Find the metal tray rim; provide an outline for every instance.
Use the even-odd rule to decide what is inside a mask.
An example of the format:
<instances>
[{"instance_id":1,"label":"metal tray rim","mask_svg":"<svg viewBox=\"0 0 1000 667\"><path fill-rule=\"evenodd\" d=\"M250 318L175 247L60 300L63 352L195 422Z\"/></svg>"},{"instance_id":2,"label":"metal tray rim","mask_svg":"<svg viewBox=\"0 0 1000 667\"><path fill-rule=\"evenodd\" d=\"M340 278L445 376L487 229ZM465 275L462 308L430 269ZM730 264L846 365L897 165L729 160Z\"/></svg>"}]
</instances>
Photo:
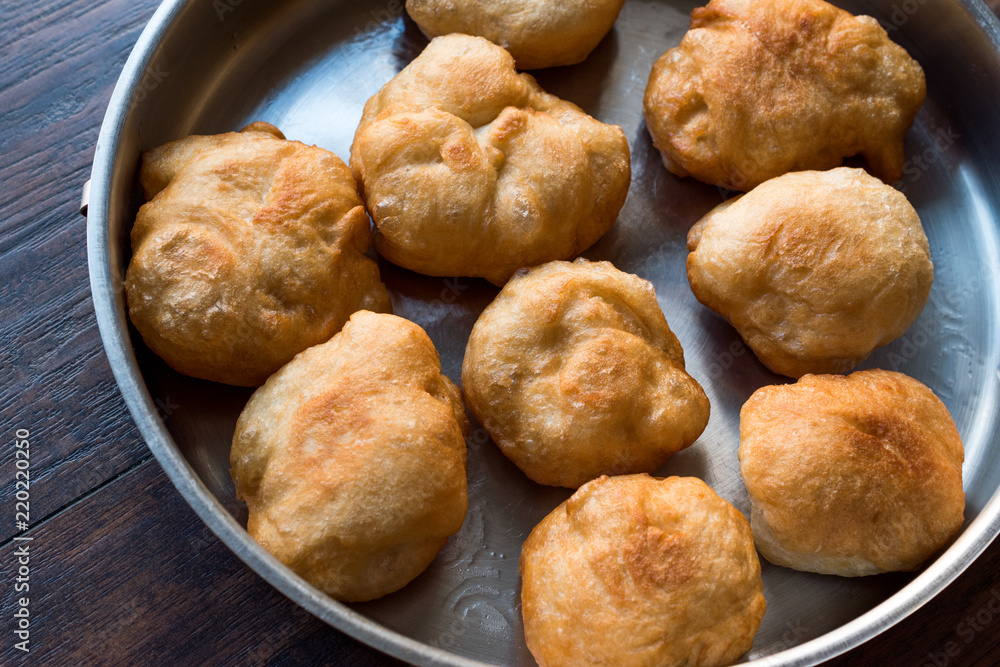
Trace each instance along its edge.
<instances>
[{"instance_id":1,"label":"metal tray rim","mask_svg":"<svg viewBox=\"0 0 1000 667\"><path fill-rule=\"evenodd\" d=\"M112 371L131 414L153 455L191 508L241 560L284 595L336 629L396 658L421 665L469 667L488 664L471 660L422 643L391 630L318 591L259 546L200 481L161 420L141 374L129 337L121 287L115 281L109 239L110 198L115 161L134 97L153 59L155 50L190 0L164 0L143 30L127 60L110 99L96 147L91 178L87 228L87 250L90 280L98 327ZM760 667L805 667L835 657L880 634L913 613L957 578L987 547L1000 532L1000 488L982 510L945 552L908 584L879 605L845 625L801 645L744 664ZM1000 54L1000 21L981 0L957 0L992 43Z\"/></svg>"}]
</instances>

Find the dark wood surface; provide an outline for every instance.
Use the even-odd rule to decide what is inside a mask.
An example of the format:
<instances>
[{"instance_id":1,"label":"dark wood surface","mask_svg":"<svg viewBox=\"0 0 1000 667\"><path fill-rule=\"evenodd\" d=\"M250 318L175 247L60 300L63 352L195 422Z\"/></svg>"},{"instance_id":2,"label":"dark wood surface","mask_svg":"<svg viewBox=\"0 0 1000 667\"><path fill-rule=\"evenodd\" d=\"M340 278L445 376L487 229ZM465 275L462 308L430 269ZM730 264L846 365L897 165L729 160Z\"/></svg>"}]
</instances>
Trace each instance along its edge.
<instances>
[{"instance_id":1,"label":"dark wood surface","mask_svg":"<svg viewBox=\"0 0 1000 667\"><path fill-rule=\"evenodd\" d=\"M85 251L85 220L77 214L80 187L87 178L100 123L115 80L137 36L155 8L156 0L41 0L36 3L5 2L0 33L0 116L3 131L0 135L0 343L2 442L0 453L0 612L0 664L255 665L401 665L325 625L284 598L231 554L186 505L147 450L125 408L103 352L90 299ZM957 581L912 616L869 643L827 664L834 665L1000 665L1000 585L1000 542L996 542ZM15 542L14 438L20 428L30 430L31 457L30 542ZM17 598L30 597L30 654L14 648ZM30 552L30 593L15 592L16 549L28 543ZM999 12L1000 0L988 0Z\"/></svg>"}]
</instances>

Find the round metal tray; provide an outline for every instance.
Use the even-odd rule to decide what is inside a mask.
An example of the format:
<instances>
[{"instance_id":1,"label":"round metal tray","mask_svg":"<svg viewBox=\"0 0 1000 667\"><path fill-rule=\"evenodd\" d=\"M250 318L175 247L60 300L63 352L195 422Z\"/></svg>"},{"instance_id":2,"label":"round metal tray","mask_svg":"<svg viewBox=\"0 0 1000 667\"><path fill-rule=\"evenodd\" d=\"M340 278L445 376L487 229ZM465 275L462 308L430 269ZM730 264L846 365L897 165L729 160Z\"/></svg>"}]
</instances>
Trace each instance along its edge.
<instances>
[{"instance_id":1,"label":"round metal tray","mask_svg":"<svg viewBox=\"0 0 1000 667\"><path fill-rule=\"evenodd\" d=\"M137 43L114 92L98 142L92 180L88 235L92 287L101 334L118 384L149 446L184 497L215 533L244 561L283 593L326 622L381 650L417 665L534 664L524 645L520 619L517 563L523 538L570 491L536 486L505 460L481 428L468 439L470 509L461 532L450 540L430 569L401 591L370 603L343 605L318 592L263 551L245 532L245 509L235 496L227 459L234 423L250 392L180 376L151 354L127 321L121 285L129 254L128 233L142 199L136 183L139 152L185 135L234 130L253 120L269 120L291 138L328 148L346 160L364 102L425 47L426 41L404 14L402 0L359 2L304 0L268 3L168 0L159 8ZM918 210L928 234L936 269L931 299L919 320L902 338L875 353L864 366L900 370L930 385L948 406L965 441L966 526L955 540L919 573L847 579L796 572L762 563L768 610L747 661L760 665L812 665L869 639L913 611L958 575L1000 531L1000 338L997 331L1000 296L1000 122L1000 25L978 0L894 4L850 1L846 10L874 15L925 68L930 96L907 137L907 165L901 186ZM749 503L736 464L739 407L757 387L787 380L767 373L731 327L695 301L684 276L685 232L725 194L690 179L677 179L664 170L643 124L642 96L653 60L683 36L694 1L628 1L614 29L583 65L535 72L543 87L624 128L632 149L633 183L616 227L585 254L652 281L669 323L684 347L690 373L702 383L712 402L712 420L696 445L673 457L658 473L699 476L745 513ZM379 261L397 313L424 326L441 353L444 372L458 382L466 338L477 316L498 290L482 281L420 276Z\"/></svg>"}]
</instances>

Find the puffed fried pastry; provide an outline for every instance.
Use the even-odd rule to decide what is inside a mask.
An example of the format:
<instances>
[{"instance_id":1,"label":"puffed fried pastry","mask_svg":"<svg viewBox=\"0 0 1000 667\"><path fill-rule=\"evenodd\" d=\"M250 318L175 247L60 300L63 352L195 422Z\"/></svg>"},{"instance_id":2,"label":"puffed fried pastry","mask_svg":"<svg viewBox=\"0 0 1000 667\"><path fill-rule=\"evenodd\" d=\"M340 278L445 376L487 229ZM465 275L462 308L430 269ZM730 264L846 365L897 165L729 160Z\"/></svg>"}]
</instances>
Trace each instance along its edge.
<instances>
[{"instance_id":1,"label":"puffed fried pastry","mask_svg":"<svg viewBox=\"0 0 1000 667\"><path fill-rule=\"evenodd\" d=\"M581 487L537 525L524 543L520 559L522 612L527 646L541 667L612 665L619 667L715 667L731 664L750 649L765 611L761 572L749 525L740 512L696 477L673 477L661 479L641 474L599 478Z\"/></svg>"},{"instance_id":2,"label":"puffed fried pastry","mask_svg":"<svg viewBox=\"0 0 1000 667\"><path fill-rule=\"evenodd\" d=\"M901 178L904 164L903 137L926 97L923 69L903 48L892 42L874 17L853 15L821 0L712 0L706 7L693 9L689 33L655 62L647 87L644 104L648 128L669 172L743 192L786 172L837 167L848 157L862 155L872 173L890 184Z\"/></svg>"},{"instance_id":3,"label":"puffed fried pastry","mask_svg":"<svg viewBox=\"0 0 1000 667\"><path fill-rule=\"evenodd\" d=\"M468 342L461 374L468 407L504 453L531 479L542 484L574 488L603 474L618 474L653 471L673 454L695 442L709 419L709 401L700 385L686 373L681 345L670 329L649 282L615 269L609 262L556 261L516 274L477 320Z\"/></svg>"},{"instance_id":4,"label":"puffed fried pastry","mask_svg":"<svg viewBox=\"0 0 1000 667\"><path fill-rule=\"evenodd\" d=\"M238 496L249 508L248 533L270 553L310 583L340 601L362 601L381 597L406 585L430 564L449 536L460 530L467 508L465 435L469 432L460 390L441 374L439 356L425 332L416 324L392 315L358 311L332 340L300 353L255 392L238 420L231 450L232 473Z\"/></svg>"},{"instance_id":5,"label":"puffed fried pastry","mask_svg":"<svg viewBox=\"0 0 1000 667\"><path fill-rule=\"evenodd\" d=\"M846 376L808 375L791 385L763 387L754 393L740 411L740 470L752 502L751 523L758 550L771 563L799 570L852 577L915 569L946 544L962 525L965 501L962 482L963 444L947 408L924 384L901 373L871 369Z\"/></svg>"},{"instance_id":6,"label":"puffed fried pastry","mask_svg":"<svg viewBox=\"0 0 1000 667\"><path fill-rule=\"evenodd\" d=\"M482 36L503 47L515 58L518 69L533 69L569 65L582 62L610 30L624 4L623 0L453 0L406 0L406 10L424 34L431 38L452 33L460 33Z\"/></svg>"},{"instance_id":7,"label":"puffed fried pastry","mask_svg":"<svg viewBox=\"0 0 1000 667\"><path fill-rule=\"evenodd\" d=\"M500 286L518 269L556 259L569 259L591 245L614 224L630 184L629 150L622 128L597 122L574 105L544 92L529 74L517 74L510 54L483 38L454 34L434 39L421 54L368 101L352 147L351 164L376 227L375 249L391 262L426 275L483 277Z\"/></svg>"},{"instance_id":8,"label":"puffed fried pastry","mask_svg":"<svg viewBox=\"0 0 1000 667\"><path fill-rule=\"evenodd\" d=\"M375 263L364 255L371 243L370 224L348 168L336 155L322 149L285 139L276 127L258 121L237 133L187 137L145 152L139 177L148 202L140 208L131 236L133 255L124 281L130 318L148 346L176 370L191 376L235 385L257 386L301 350L329 339L357 309L391 311L391 304Z\"/></svg>"},{"instance_id":9,"label":"puffed fried pastry","mask_svg":"<svg viewBox=\"0 0 1000 667\"><path fill-rule=\"evenodd\" d=\"M688 233L687 276L697 299L732 323L760 360L773 372L797 378L807 373L838 373L848 371L866 358L875 349L899 337L916 321L928 299L934 273L928 242L917 214L904 195L858 169L840 168L825 172L794 172L768 181L746 194L722 203L702 218Z\"/></svg>"}]
</instances>

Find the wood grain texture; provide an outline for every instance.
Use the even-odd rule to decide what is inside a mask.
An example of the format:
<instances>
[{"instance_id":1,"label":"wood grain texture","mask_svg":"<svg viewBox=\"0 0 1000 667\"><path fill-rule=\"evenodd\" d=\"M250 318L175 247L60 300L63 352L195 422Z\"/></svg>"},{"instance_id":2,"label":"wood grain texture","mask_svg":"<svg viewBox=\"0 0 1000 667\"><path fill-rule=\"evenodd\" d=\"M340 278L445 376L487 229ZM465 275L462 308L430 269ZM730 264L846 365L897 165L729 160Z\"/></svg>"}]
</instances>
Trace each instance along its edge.
<instances>
[{"instance_id":1,"label":"wood grain texture","mask_svg":"<svg viewBox=\"0 0 1000 667\"><path fill-rule=\"evenodd\" d=\"M996 542L942 593L901 623L869 642L825 664L831 667L855 667L859 665L904 665L918 667L974 666L995 667L1000 662L1000 543Z\"/></svg>"},{"instance_id":2,"label":"wood grain texture","mask_svg":"<svg viewBox=\"0 0 1000 667\"><path fill-rule=\"evenodd\" d=\"M4 71L0 94L0 178L5 186L0 194L0 303L4 304L0 327L0 362L4 375L0 403L5 442L17 427L30 429L33 441L31 519L34 524L148 456L113 381L98 333L90 296L85 244L86 224L78 212L80 189L89 176L96 136L114 83L135 40L154 9L154 2L113 1L88 3L61 1L5 4L0 42ZM12 507L13 486L1 484L0 507ZM13 450L7 446L0 450L1 469L12 467ZM0 542L11 537L13 521L0 521Z\"/></svg>"},{"instance_id":3,"label":"wood grain texture","mask_svg":"<svg viewBox=\"0 0 1000 667\"><path fill-rule=\"evenodd\" d=\"M187 506L149 455L124 407L103 353L90 300L85 252L85 221L75 213L81 184L88 178L95 140L112 87L137 35L155 8L156 0L41 0L35 3L5 3L0 34L4 66L0 75L0 177L5 185L0 197L0 366L3 370L0 403L5 445L0 451L0 566L9 574L13 560L12 487L13 451L8 445L18 427L30 428L32 445L32 652L28 660L11 646L13 587L1 585L0 664L285 665L401 665L312 618L269 586L230 553ZM918 612L874 640L828 663L837 667L861 665L1000 665L1000 543L994 543L966 573ZM987 1L999 13L1000 0Z\"/></svg>"},{"instance_id":4,"label":"wood grain texture","mask_svg":"<svg viewBox=\"0 0 1000 667\"><path fill-rule=\"evenodd\" d=\"M348 639L288 600L250 570L223 545L185 504L155 461L150 460L29 533L32 570L30 595L32 616L31 664L74 665L263 665L268 664L401 665L368 647ZM8 640L0 643L0 664L14 664L20 654ZM14 609L12 588L4 586L3 610ZM12 562L14 544L8 544L0 552L4 564Z\"/></svg>"}]
</instances>

